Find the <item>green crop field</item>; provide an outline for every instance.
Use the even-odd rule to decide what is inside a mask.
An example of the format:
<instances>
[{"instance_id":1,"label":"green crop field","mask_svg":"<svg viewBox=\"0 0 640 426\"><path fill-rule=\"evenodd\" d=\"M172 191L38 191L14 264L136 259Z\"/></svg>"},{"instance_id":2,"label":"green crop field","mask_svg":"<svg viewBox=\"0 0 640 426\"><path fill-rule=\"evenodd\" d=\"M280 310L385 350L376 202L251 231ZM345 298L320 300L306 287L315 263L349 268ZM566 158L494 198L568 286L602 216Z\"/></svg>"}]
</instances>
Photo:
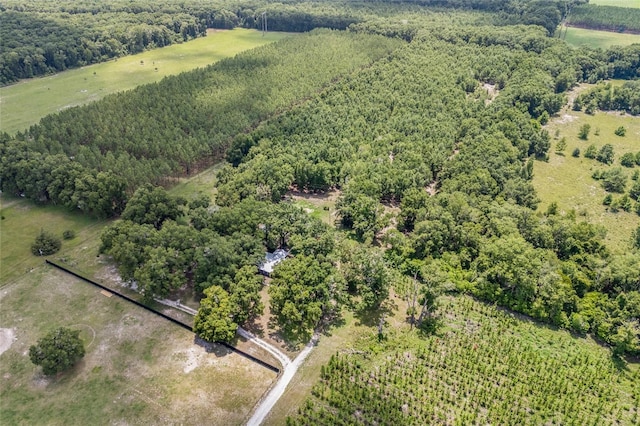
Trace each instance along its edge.
<instances>
[{"instance_id":1,"label":"green crop field","mask_svg":"<svg viewBox=\"0 0 640 426\"><path fill-rule=\"evenodd\" d=\"M589 4L604 6L612 6L632 8L640 8L640 0L590 0Z\"/></svg>"},{"instance_id":2,"label":"green crop field","mask_svg":"<svg viewBox=\"0 0 640 426\"><path fill-rule=\"evenodd\" d=\"M578 220L584 219L592 223L603 225L607 230L606 243L612 249L621 253L628 250L632 231L640 225L640 216L633 212L625 212L621 210L617 213L610 212L601 204L606 193L598 181L594 180L591 176L594 170L620 166L620 158L625 152L640 152L640 117L602 112L598 111L595 115L588 115L582 112L564 111L547 126L551 136L559 132L557 138L566 137L567 146L562 154L555 153L554 149L558 139L553 142L548 163L540 161L535 163L533 184L541 201L538 211L545 211L551 202L557 202L560 210L566 212L575 210ZM583 153L589 145L594 144L599 148L608 143L614 145L615 161L612 166L606 166L594 159L584 158ZM578 138L579 127L584 124L589 124L591 129L587 142ZM628 130L625 137L616 136L613 131L622 125ZM576 147L582 152L579 158L573 158L572 153ZM626 170L628 177L639 167Z\"/></svg>"},{"instance_id":3,"label":"green crop field","mask_svg":"<svg viewBox=\"0 0 640 426\"><path fill-rule=\"evenodd\" d=\"M571 45L578 47L584 46L605 49L615 45L625 46L636 43L640 43L640 35L636 34L631 34L592 30L573 27L566 27L562 26L561 31L567 31L566 36L563 36L566 42Z\"/></svg>"},{"instance_id":4,"label":"green crop field","mask_svg":"<svg viewBox=\"0 0 640 426\"><path fill-rule=\"evenodd\" d=\"M72 106L80 105L97 100L111 93L131 89L139 85L159 81L164 77L207 65L249 49L287 37L288 33L269 32L264 37L260 31L243 29L210 32L208 36L184 43L120 58L112 61L63 72L55 75L27 80L11 86L0 88L0 129L11 134L23 130L36 123L44 116Z\"/></svg>"},{"instance_id":5,"label":"green crop field","mask_svg":"<svg viewBox=\"0 0 640 426\"><path fill-rule=\"evenodd\" d=\"M339 350L321 370L321 380L314 386L308 399L293 415L291 424L393 424L421 425L426 424L610 424L638 424L640 389L637 385L640 378L637 366L611 357L609 351L590 339L573 336L565 331L557 331L465 296L444 298L440 309L441 325L435 335L421 336L406 325L386 332L385 340L379 341L374 330L354 337L349 347Z\"/></svg>"}]
</instances>

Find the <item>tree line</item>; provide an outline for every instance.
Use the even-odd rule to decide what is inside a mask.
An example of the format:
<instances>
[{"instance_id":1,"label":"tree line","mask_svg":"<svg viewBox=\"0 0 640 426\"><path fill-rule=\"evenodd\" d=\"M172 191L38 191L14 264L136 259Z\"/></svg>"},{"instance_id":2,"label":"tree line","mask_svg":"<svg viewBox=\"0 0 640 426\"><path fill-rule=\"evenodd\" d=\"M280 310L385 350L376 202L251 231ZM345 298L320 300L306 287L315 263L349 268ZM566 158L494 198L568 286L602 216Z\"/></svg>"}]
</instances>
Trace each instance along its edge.
<instances>
[{"instance_id":1,"label":"tree line","mask_svg":"<svg viewBox=\"0 0 640 426\"><path fill-rule=\"evenodd\" d=\"M247 52L209 67L165 79L158 83L142 86L132 91L113 95L86 106L71 108L42 119L40 123L11 139L7 134L0 148L0 185L3 191L24 196L39 202L52 202L107 217L120 214L128 196L142 183L170 183L171 177L188 175L211 164L224 156L231 137L251 127L297 100L303 99L343 75L389 53L400 41L379 36L320 31ZM104 184L92 184L96 179ZM92 201L82 202L88 196Z\"/></svg>"},{"instance_id":2,"label":"tree line","mask_svg":"<svg viewBox=\"0 0 640 426\"><path fill-rule=\"evenodd\" d=\"M597 30L635 33L640 32L640 9L611 6L587 4L583 4L572 8L567 21L570 25Z\"/></svg>"},{"instance_id":3,"label":"tree line","mask_svg":"<svg viewBox=\"0 0 640 426\"><path fill-rule=\"evenodd\" d=\"M52 73L107 60L147 49L161 47L206 35L206 28L229 29L239 27L262 29L264 13L267 17L267 28L273 31L304 32L321 27L344 30L351 25L367 21L381 14L392 16L409 12L424 14L425 6L434 10L454 10L465 9L492 13L491 20L498 19L507 24L541 25L551 36L570 6L583 1L539 0L475 0L471 2L456 0L426 0L403 2L354 3L345 1L327 3L298 0L274 3L263 0L247 0L240 2L224 0L206 0L192 5L175 0L165 0L157 2L139 1L116 1L106 4L84 1L76 2L31 0L25 1L7 0L0 8L0 17L3 22L0 32L0 85L6 85L21 79ZM501 12L497 19L495 12Z\"/></svg>"}]
</instances>

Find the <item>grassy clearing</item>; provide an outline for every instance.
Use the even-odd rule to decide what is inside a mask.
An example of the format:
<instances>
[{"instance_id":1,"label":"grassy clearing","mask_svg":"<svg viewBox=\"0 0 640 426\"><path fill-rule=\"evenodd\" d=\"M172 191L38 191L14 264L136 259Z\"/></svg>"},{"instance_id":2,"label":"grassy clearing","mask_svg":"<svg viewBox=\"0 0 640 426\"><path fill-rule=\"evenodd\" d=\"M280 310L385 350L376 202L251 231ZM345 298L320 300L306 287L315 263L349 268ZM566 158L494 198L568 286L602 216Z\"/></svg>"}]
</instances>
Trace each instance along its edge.
<instances>
[{"instance_id":1,"label":"grassy clearing","mask_svg":"<svg viewBox=\"0 0 640 426\"><path fill-rule=\"evenodd\" d=\"M1 291L0 327L13 329L16 339L8 350L0 355L0 424L197 424L242 424L275 375L267 369L217 346L210 352L194 344L193 334L116 297L106 298L94 287L50 267L40 266ZM87 350L85 358L73 369L54 378L47 378L28 360L27 349L43 334L55 326L67 326L80 330Z\"/></svg>"},{"instance_id":2,"label":"grassy clearing","mask_svg":"<svg viewBox=\"0 0 640 426\"><path fill-rule=\"evenodd\" d=\"M551 120L547 127L552 136L559 130L558 139L554 139L548 162L539 161L535 163L533 184L541 201L538 210L544 212L551 202L557 202L561 212L567 212L574 209L578 220L583 220L604 226L607 230L606 242L609 248L617 252L624 252L628 250L632 232L640 223L640 216L632 212L621 211L617 213L608 212L601 202L606 194L599 182L590 177L595 170L618 166L620 158L625 152L640 152L640 117L599 112L592 116L581 112L565 110L560 116ZM608 142L614 146L615 160L613 166L606 166L593 159L584 158L583 154L589 145L594 144L599 148ZM579 128L586 123L591 125L591 131L587 141L579 140L578 135ZM555 153L555 146L561 137L566 137L567 147L562 155ZM624 126L628 130L625 137L616 136L613 131L620 126ZM579 158L573 158L572 153L575 148L580 148L581 154ZM625 169L629 177L638 167L631 169Z\"/></svg>"},{"instance_id":3,"label":"grassy clearing","mask_svg":"<svg viewBox=\"0 0 640 426\"><path fill-rule=\"evenodd\" d=\"M640 8L640 0L590 0L590 4L602 6L612 6L630 8Z\"/></svg>"},{"instance_id":4,"label":"grassy clearing","mask_svg":"<svg viewBox=\"0 0 640 426\"><path fill-rule=\"evenodd\" d=\"M131 89L139 85L159 81L164 77L208 65L224 58L233 56L240 52L288 37L288 33L269 32L265 37L260 31L243 29L210 32L208 36L183 43L120 58L116 60L72 70L46 77L31 79L6 87L0 88L0 129L12 134L38 122L44 116L72 106L80 105L100 99L108 94Z\"/></svg>"},{"instance_id":5,"label":"grassy clearing","mask_svg":"<svg viewBox=\"0 0 640 426\"><path fill-rule=\"evenodd\" d=\"M62 240L62 247L61 251L51 256L52 258L71 257L76 263L82 260L84 271L93 272L96 266L95 258L99 243L99 236L102 229L109 221L100 221L78 213L70 212L65 208L57 206L42 206L23 199L10 198L3 194L1 199L2 203L0 226L0 287L5 284L17 278L43 263L43 258L32 255L30 248L33 241L42 228L62 238L63 231L70 230L75 231L76 237L70 240Z\"/></svg>"},{"instance_id":6,"label":"grassy clearing","mask_svg":"<svg viewBox=\"0 0 640 426\"><path fill-rule=\"evenodd\" d=\"M296 205L302 208L311 216L319 219L328 224L333 226L335 224L336 214L335 203L339 195L339 191L332 191L325 194L319 194L296 192L291 192L288 194Z\"/></svg>"},{"instance_id":7,"label":"grassy clearing","mask_svg":"<svg viewBox=\"0 0 640 426\"><path fill-rule=\"evenodd\" d=\"M215 196L217 192L216 184L217 180L216 175L225 163L219 163L195 175L188 177L178 179L178 182L167 191L174 196L181 196L190 201L202 195L206 195L210 197L212 201L215 200Z\"/></svg>"},{"instance_id":8,"label":"grassy clearing","mask_svg":"<svg viewBox=\"0 0 640 426\"><path fill-rule=\"evenodd\" d=\"M625 46L636 43L640 43L640 35L636 34L631 34L592 30L573 27L566 27L562 26L560 31L566 31L565 41L572 46L579 47L585 46L595 48L606 49L614 45Z\"/></svg>"}]
</instances>

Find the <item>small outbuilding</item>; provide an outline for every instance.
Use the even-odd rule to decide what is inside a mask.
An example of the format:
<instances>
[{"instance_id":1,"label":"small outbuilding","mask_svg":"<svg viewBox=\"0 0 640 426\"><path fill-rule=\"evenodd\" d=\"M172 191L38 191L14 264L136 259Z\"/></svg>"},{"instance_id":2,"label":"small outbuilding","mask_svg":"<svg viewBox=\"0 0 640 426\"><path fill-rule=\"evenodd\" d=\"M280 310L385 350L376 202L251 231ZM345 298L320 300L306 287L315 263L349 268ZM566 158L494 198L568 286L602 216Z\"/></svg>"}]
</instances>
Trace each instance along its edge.
<instances>
[{"instance_id":1,"label":"small outbuilding","mask_svg":"<svg viewBox=\"0 0 640 426\"><path fill-rule=\"evenodd\" d=\"M265 255L265 259L258 267L260 274L269 277L273 271L274 267L288 256L289 252L283 249L279 249L271 253L267 252Z\"/></svg>"}]
</instances>

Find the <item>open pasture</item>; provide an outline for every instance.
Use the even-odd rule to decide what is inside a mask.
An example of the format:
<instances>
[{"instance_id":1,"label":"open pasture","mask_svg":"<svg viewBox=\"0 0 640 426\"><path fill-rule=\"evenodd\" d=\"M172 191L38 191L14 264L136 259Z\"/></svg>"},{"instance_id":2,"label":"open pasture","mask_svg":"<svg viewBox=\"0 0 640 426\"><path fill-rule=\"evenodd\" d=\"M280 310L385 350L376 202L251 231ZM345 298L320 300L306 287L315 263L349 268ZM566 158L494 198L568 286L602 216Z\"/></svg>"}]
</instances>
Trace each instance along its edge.
<instances>
[{"instance_id":1,"label":"open pasture","mask_svg":"<svg viewBox=\"0 0 640 426\"><path fill-rule=\"evenodd\" d=\"M599 182L591 178L594 170L620 166L620 158L625 152L640 152L640 117L598 111L595 115L589 115L582 112L563 110L557 118L551 120L547 127L553 137L558 130L558 136L554 138L547 162L539 161L535 163L533 184L541 201L538 210L545 211L550 203L557 202L560 211L566 213L575 210L577 220L583 220L604 226L607 230L606 243L610 249L622 253L628 250L632 232L640 223L640 216L633 212L620 211L616 213L609 212L602 203L606 193ZM608 143L614 146L615 157L614 164L608 167L594 159L584 158L584 151L593 143L599 148ZM578 138L579 129L584 124L590 124L591 130L586 141ZM567 146L563 153L555 153L555 146L562 137L566 138ZM626 137L615 136L614 130L623 125L627 130ZM629 177L639 167L624 169ZM581 150L580 158L573 157L572 153L577 148ZM632 181L627 180L627 190ZM619 197L621 193L613 195Z\"/></svg>"},{"instance_id":2,"label":"open pasture","mask_svg":"<svg viewBox=\"0 0 640 426\"><path fill-rule=\"evenodd\" d=\"M90 264L95 262L95 257L100 243L99 238L101 230L109 221L99 221L78 212L70 212L64 207L50 205L46 206L38 205L26 199L8 197L2 193L0 200L1 204L0 237L0 287L7 283L20 277L43 263L43 258L32 255L30 247L41 229L49 232L62 239L63 232L69 230L75 232L75 238L68 240L62 240L62 246L61 251L53 256L58 257L72 256L77 259L83 258L83 264L93 272L93 268Z\"/></svg>"},{"instance_id":3,"label":"open pasture","mask_svg":"<svg viewBox=\"0 0 640 426\"><path fill-rule=\"evenodd\" d=\"M612 46L624 46L636 43L640 43L640 34L632 34L593 30L574 27L566 27L562 26L563 36L566 42L571 45L576 47L580 47L584 46L588 47L606 49ZM563 34L566 30L566 36Z\"/></svg>"},{"instance_id":4,"label":"open pasture","mask_svg":"<svg viewBox=\"0 0 640 426\"><path fill-rule=\"evenodd\" d=\"M210 31L207 37L199 38L191 41L120 58L107 62L71 70L45 77L26 80L10 86L0 88L0 129L11 134L23 130L36 123L43 117L69 107L85 104L99 99L109 94L134 88L139 85L159 81L164 77L208 65L246 50L279 40L290 35L286 33L270 32L264 36L258 31L239 28L227 31Z\"/></svg>"},{"instance_id":5,"label":"open pasture","mask_svg":"<svg viewBox=\"0 0 640 426\"><path fill-rule=\"evenodd\" d=\"M50 267L41 266L24 275L13 284L2 288L0 294L3 308L0 312L0 328L13 334L10 347L0 355L0 424L137 424L144 419L145 424L242 424L257 401L276 375L253 362L216 345L206 348L195 344L193 334L159 317L116 297L105 297L97 288ZM28 347L46 332L58 325L80 330L87 351L84 359L72 369L55 377L47 378L28 359Z\"/></svg>"},{"instance_id":6,"label":"open pasture","mask_svg":"<svg viewBox=\"0 0 640 426\"><path fill-rule=\"evenodd\" d=\"M590 0L589 3L594 5L603 6L611 6L631 8L640 8L640 0Z\"/></svg>"}]
</instances>

